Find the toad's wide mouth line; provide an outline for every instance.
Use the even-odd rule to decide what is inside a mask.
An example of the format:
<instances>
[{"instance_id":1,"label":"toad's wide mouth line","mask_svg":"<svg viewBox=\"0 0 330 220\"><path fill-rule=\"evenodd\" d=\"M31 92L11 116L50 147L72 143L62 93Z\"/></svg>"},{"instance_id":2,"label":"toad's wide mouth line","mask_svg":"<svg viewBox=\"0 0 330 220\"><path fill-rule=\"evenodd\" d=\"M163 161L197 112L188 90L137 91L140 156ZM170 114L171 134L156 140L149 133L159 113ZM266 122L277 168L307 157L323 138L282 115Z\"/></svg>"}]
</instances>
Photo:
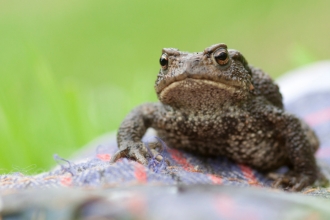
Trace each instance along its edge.
<instances>
[{"instance_id":1,"label":"toad's wide mouth line","mask_svg":"<svg viewBox=\"0 0 330 220\"><path fill-rule=\"evenodd\" d=\"M189 84L193 83L204 84L218 88L222 90L226 90L226 91L234 93L235 92L238 90L238 87L233 85L227 84L221 82L204 79L197 79L189 78L185 78L185 79L178 81L173 82L167 86L162 89L159 93L159 94L161 97L165 96L168 92L175 88L179 87L183 87L182 88Z\"/></svg>"}]
</instances>

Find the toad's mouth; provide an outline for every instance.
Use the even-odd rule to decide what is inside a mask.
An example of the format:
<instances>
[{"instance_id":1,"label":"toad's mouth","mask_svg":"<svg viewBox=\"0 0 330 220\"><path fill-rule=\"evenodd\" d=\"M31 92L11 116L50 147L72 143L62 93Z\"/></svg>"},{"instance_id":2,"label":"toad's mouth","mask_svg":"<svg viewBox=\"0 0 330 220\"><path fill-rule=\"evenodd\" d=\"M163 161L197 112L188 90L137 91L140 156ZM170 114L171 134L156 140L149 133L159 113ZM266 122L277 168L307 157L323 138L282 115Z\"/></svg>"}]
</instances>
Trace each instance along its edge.
<instances>
[{"instance_id":1,"label":"toad's mouth","mask_svg":"<svg viewBox=\"0 0 330 220\"><path fill-rule=\"evenodd\" d=\"M183 82L192 80L197 81L199 81L205 83L205 85L210 85L219 86L219 88L224 89L228 87L233 87L238 89L243 87L244 81L236 80L225 79L222 77L215 77L217 78L211 77L205 77L204 75L196 74L186 75L188 74L180 74L174 77L170 77L160 80L155 86L156 92L159 96L163 91L163 90L170 89Z\"/></svg>"},{"instance_id":2,"label":"toad's mouth","mask_svg":"<svg viewBox=\"0 0 330 220\"><path fill-rule=\"evenodd\" d=\"M192 90L196 90L202 87L205 87L205 89L208 87L212 88L216 88L221 90L225 90L229 92L233 93L239 90L240 86L227 83L220 82L206 79L201 79L185 78L185 79L178 81L173 82L168 85L160 90L158 93L160 97L164 96L169 92L174 89L176 89L179 87L183 87L180 89L186 89L187 91Z\"/></svg>"},{"instance_id":3,"label":"toad's mouth","mask_svg":"<svg viewBox=\"0 0 330 220\"><path fill-rule=\"evenodd\" d=\"M161 90L158 95L160 101L166 104L180 106L201 105L205 105L218 103L223 102L232 98L234 94L238 95L241 91L241 87L234 85L229 84L205 79L201 79L185 78L184 80L176 81L170 84Z\"/></svg>"}]
</instances>

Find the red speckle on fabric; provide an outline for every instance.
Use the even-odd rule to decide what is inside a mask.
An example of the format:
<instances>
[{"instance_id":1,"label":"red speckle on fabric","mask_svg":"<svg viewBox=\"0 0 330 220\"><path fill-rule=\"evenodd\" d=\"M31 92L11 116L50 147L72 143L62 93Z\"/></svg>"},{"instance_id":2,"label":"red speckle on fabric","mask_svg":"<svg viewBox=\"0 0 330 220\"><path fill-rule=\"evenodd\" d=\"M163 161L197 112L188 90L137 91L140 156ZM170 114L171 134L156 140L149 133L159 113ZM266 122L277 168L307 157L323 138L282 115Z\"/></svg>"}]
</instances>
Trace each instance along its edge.
<instances>
[{"instance_id":1,"label":"red speckle on fabric","mask_svg":"<svg viewBox=\"0 0 330 220\"><path fill-rule=\"evenodd\" d=\"M175 149L168 149L168 151L170 154L173 160L177 163L182 166L184 170L191 172L198 172L194 167L194 166L189 163L186 158L185 159L181 152Z\"/></svg>"},{"instance_id":2,"label":"red speckle on fabric","mask_svg":"<svg viewBox=\"0 0 330 220\"><path fill-rule=\"evenodd\" d=\"M147 181L147 175L146 170L144 166L136 162L134 166L134 174L138 182L142 183L146 183Z\"/></svg>"},{"instance_id":3,"label":"red speckle on fabric","mask_svg":"<svg viewBox=\"0 0 330 220\"><path fill-rule=\"evenodd\" d=\"M101 160L104 161L110 161L111 157L111 155L109 154L97 154L96 157Z\"/></svg>"},{"instance_id":4,"label":"red speckle on fabric","mask_svg":"<svg viewBox=\"0 0 330 220\"><path fill-rule=\"evenodd\" d=\"M235 203L234 199L228 196L224 195L220 196L217 196L217 197L214 204L217 211L220 215L221 216L225 218L232 219L235 215L236 210L237 206Z\"/></svg>"},{"instance_id":5,"label":"red speckle on fabric","mask_svg":"<svg viewBox=\"0 0 330 220\"><path fill-rule=\"evenodd\" d=\"M315 126L322 123L329 123L330 119L330 108L327 108L322 110L308 115L304 117L304 120L311 126Z\"/></svg>"},{"instance_id":6,"label":"red speckle on fabric","mask_svg":"<svg viewBox=\"0 0 330 220\"><path fill-rule=\"evenodd\" d=\"M258 212L258 208L253 206L249 207L249 204L239 204L241 203L228 195L222 195L216 197L214 202L214 206L217 212L222 218L227 219L237 220L241 219L250 220L256 220L263 219Z\"/></svg>"},{"instance_id":7,"label":"red speckle on fabric","mask_svg":"<svg viewBox=\"0 0 330 220\"><path fill-rule=\"evenodd\" d=\"M330 146L326 146L326 147L319 148L317 152L316 153L316 157L321 158L323 158L328 159L330 156Z\"/></svg>"},{"instance_id":8,"label":"red speckle on fabric","mask_svg":"<svg viewBox=\"0 0 330 220\"><path fill-rule=\"evenodd\" d=\"M214 184L220 185L222 182L222 178L218 176L210 174L208 174L208 176Z\"/></svg>"},{"instance_id":9,"label":"red speckle on fabric","mask_svg":"<svg viewBox=\"0 0 330 220\"><path fill-rule=\"evenodd\" d=\"M60 179L60 183L65 186L70 186L72 183L72 177L70 176L65 176Z\"/></svg>"},{"instance_id":10,"label":"red speckle on fabric","mask_svg":"<svg viewBox=\"0 0 330 220\"><path fill-rule=\"evenodd\" d=\"M243 165L239 164L241 165L238 165L240 168L245 178L250 182L247 182L251 185L257 185L259 184L257 179L256 178L253 173L253 171L250 167Z\"/></svg>"},{"instance_id":11,"label":"red speckle on fabric","mask_svg":"<svg viewBox=\"0 0 330 220\"><path fill-rule=\"evenodd\" d=\"M133 195L132 196L128 201L127 199L127 203L126 203L128 207L127 207L130 212L134 215L134 219L139 219L137 220L143 219L147 219L147 214L146 216L147 210L147 202L145 198L145 195L137 193Z\"/></svg>"}]
</instances>

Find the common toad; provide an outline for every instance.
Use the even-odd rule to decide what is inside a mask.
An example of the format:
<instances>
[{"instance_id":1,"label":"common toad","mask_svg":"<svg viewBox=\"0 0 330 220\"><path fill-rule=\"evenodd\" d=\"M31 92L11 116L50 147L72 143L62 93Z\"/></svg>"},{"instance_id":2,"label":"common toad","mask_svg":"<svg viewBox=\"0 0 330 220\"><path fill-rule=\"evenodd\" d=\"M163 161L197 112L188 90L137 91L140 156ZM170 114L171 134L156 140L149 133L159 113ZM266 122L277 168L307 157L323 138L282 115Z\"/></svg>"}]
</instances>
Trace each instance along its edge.
<instances>
[{"instance_id":1,"label":"common toad","mask_svg":"<svg viewBox=\"0 0 330 220\"><path fill-rule=\"evenodd\" d=\"M314 183L319 174L314 155L319 146L317 137L308 125L290 113L285 112L282 101L282 97L278 87L266 73L259 69L249 65L241 53L237 50L227 49L227 45L220 43L206 48L203 52L193 53L183 52L173 48L163 48L160 60L161 67L155 83L155 89L160 102L142 104L131 111L121 124L117 136L119 151L112 157L111 163L123 157L131 158L143 164L147 164L149 155L141 139L149 127L154 128L160 138L166 142L169 147L190 151L201 155L212 156L223 155L238 163L246 164L260 171L267 172L275 170L282 166L287 166L291 169L284 175L277 177L274 182L274 187L283 187L296 192ZM158 144L148 144L153 148Z\"/></svg>"}]
</instances>

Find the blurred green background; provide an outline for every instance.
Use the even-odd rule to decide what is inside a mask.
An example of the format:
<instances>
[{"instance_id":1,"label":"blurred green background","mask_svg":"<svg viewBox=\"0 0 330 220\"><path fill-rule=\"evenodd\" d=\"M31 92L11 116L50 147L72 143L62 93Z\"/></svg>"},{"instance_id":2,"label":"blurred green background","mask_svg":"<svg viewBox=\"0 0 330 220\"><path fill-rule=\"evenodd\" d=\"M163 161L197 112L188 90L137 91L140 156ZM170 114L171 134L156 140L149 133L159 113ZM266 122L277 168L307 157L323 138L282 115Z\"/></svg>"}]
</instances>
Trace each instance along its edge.
<instances>
[{"instance_id":1,"label":"blurred green background","mask_svg":"<svg viewBox=\"0 0 330 220\"><path fill-rule=\"evenodd\" d=\"M116 129L127 113L135 106L143 102L156 100L153 84L159 69L158 61L163 47L175 47L185 51L201 51L206 47L223 41L230 48L238 49L243 53L249 62L262 68L274 77L293 68L318 60L329 59L330 41L330 1L305 1L301 0L285 1L244 0L228 1L147 1L75 0L67 1L31 0L27 1L9 0L0 2L0 163L1 173L16 172L35 173L47 169L55 164L51 156L55 153L68 158L74 151L99 135Z\"/></svg>"}]
</instances>

